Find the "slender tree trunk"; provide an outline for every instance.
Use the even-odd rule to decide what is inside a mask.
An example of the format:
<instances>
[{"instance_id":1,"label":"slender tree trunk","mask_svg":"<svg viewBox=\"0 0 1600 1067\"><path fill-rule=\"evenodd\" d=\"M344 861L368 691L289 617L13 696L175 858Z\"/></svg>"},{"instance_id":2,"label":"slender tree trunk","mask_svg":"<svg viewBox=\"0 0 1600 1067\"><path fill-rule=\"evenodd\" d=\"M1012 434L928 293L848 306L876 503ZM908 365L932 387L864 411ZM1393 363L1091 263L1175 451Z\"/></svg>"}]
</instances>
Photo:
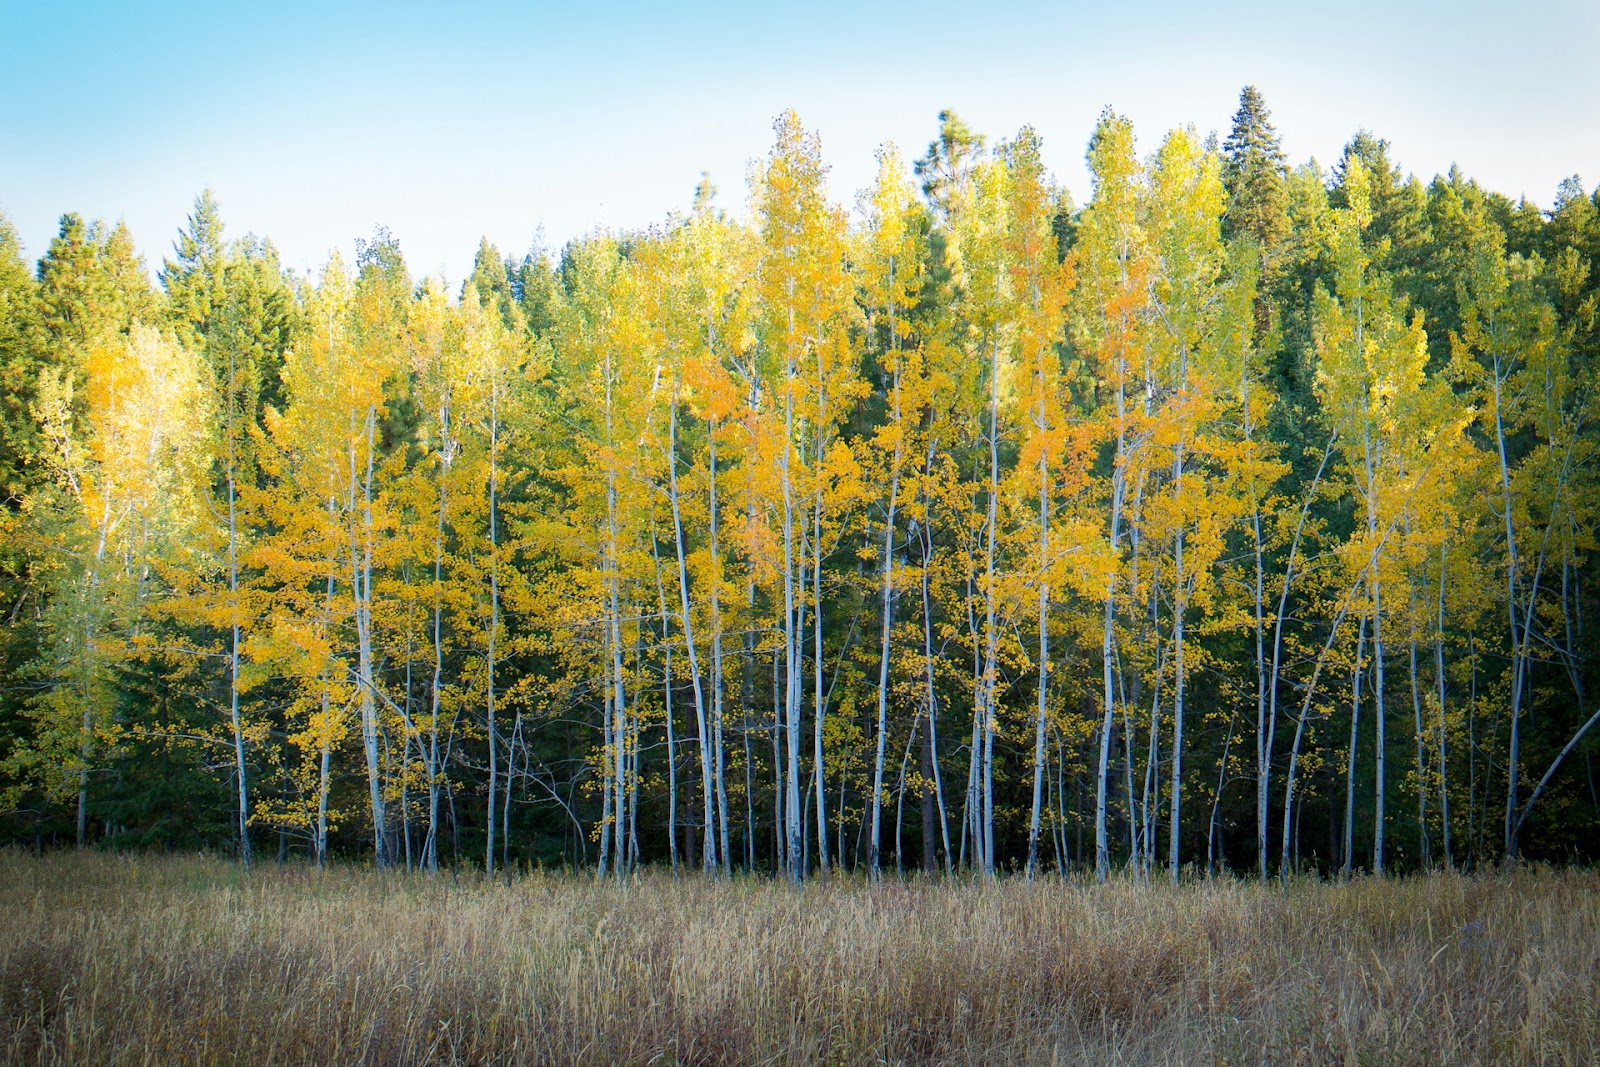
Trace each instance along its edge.
<instances>
[{"instance_id":1,"label":"slender tree trunk","mask_svg":"<svg viewBox=\"0 0 1600 1067\"><path fill-rule=\"evenodd\" d=\"M1362 616L1358 624L1358 637L1352 671L1352 705L1350 739L1347 758L1346 781L1346 806L1344 824L1343 862L1342 869L1343 875L1348 878L1353 871L1353 845L1356 774L1359 734L1359 715L1361 703L1362 661L1365 649L1366 617Z\"/></svg>"},{"instance_id":2,"label":"slender tree trunk","mask_svg":"<svg viewBox=\"0 0 1600 1067\"><path fill-rule=\"evenodd\" d=\"M672 695L672 647L668 612L661 569L658 541L652 520L652 548L658 591L658 602L661 620L661 637L664 660L663 673L663 693L668 773L668 834L670 863L673 874L678 874L679 862L677 836L679 827L678 808L677 756Z\"/></svg>"},{"instance_id":3,"label":"slender tree trunk","mask_svg":"<svg viewBox=\"0 0 1600 1067\"><path fill-rule=\"evenodd\" d=\"M1129 849L1128 868L1137 871L1141 879L1146 878L1152 858L1153 843L1151 821L1154 810L1150 802L1150 779L1155 770L1147 757L1142 801L1135 791L1136 753L1138 749L1137 725L1131 713L1144 702L1145 675L1136 670L1129 679L1123 671L1118 645L1113 644L1113 657L1117 668L1118 696L1123 706L1124 761L1126 782ZM1160 584L1152 579L1133 642L1135 648L1152 647L1156 648L1156 671L1153 679L1149 725L1152 741L1147 747L1152 758L1158 747L1160 683L1166 666L1165 649L1158 636L1153 636ZM1129 573L1125 583L1131 595L1140 588L1143 545L1139 519L1143 514L1143 496L1146 478L1141 472L1134 491L1131 512L1134 517L1127 525ZM1147 421L1150 413L1147 399L1144 414Z\"/></svg>"},{"instance_id":4,"label":"slender tree trunk","mask_svg":"<svg viewBox=\"0 0 1600 1067\"><path fill-rule=\"evenodd\" d=\"M488 530L490 545L490 617L487 636L486 679L487 686L488 796L486 811L487 827L485 857L485 877L494 876L495 812L497 765L496 691L495 685L496 645L499 622L497 506L498 454L498 376L496 372L491 382L489 511Z\"/></svg>"},{"instance_id":5,"label":"slender tree trunk","mask_svg":"<svg viewBox=\"0 0 1600 1067\"><path fill-rule=\"evenodd\" d=\"M784 617L786 680L785 702L788 750L784 811L786 832L784 850L790 879L797 882L805 876L801 864L801 822L799 776L800 718L800 641L796 623L793 480L790 460L794 449L794 387L795 367L793 353L785 353L785 439L780 462L783 503L784 574ZM789 297L789 335L794 336L793 316L794 280L788 279Z\"/></svg>"},{"instance_id":6,"label":"slender tree trunk","mask_svg":"<svg viewBox=\"0 0 1600 1067\"><path fill-rule=\"evenodd\" d=\"M999 460L998 449L999 343L997 338L991 345L989 416L989 440L990 466L987 499L984 596L985 610L985 644L983 682L982 780L981 784L982 810L980 843L981 865L983 874L994 875L994 803L993 780L994 743L996 730L997 650L996 559L997 548Z\"/></svg>"},{"instance_id":7,"label":"slender tree trunk","mask_svg":"<svg viewBox=\"0 0 1600 1067\"><path fill-rule=\"evenodd\" d=\"M829 859L825 781L824 732L827 698L823 682L824 664L823 631L824 620L821 575L823 559L822 495L820 485L815 492L812 531L813 562L812 567L813 598L812 615L813 645L813 684L814 706L813 730L815 771L814 775L819 872L824 876L828 873ZM818 427L817 470L821 470L821 431Z\"/></svg>"},{"instance_id":8,"label":"slender tree trunk","mask_svg":"<svg viewBox=\"0 0 1600 1067\"><path fill-rule=\"evenodd\" d=\"M1374 717L1375 771L1374 850L1374 874L1384 874L1386 815L1386 729L1385 694L1385 656L1382 631L1381 547L1374 546L1372 564L1367 574L1372 606ZM1367 465L1368 509L1367 525L1369 538L1375 538L1377 530L1375 464L1369 443Z\"/></svg>"},{"instance_id":9,"label":"slender tree trunk","mask_svg":"<svg viewBox=\"0 0 1600 1067\"><path fill-rule=\"evenodd\" d=\"M374 695L371 570L375 534L371 508L375 444L375 407L369 407L366 419L367 452L365 477L362 482L363 506L362 516L363 542L358 551L354 523L351 530L352 587L355 593L359 665L360 700L374 838L375 864L381 870L388 866L387 829L380 771L378 740L380 727ZM350 451L352 496L355 488L356 450L353 441Z\"/></svg>"},{"instance_id":10,"label":"slender tree trunk","mask_svg":"<svg viewBox=\"0 0 1600 1067\"><path fill-rule=\"evenodd\" d=\"M1178 532L1175 548L1175 583L1173 636L1174 652L1173 739L1170 810L1169 849L1169 877L1175 884L1179 877L1181 800L1185 680L1185 637L1184 633L1186 590L1187 579L1183 571L1183 529Z\"/></svg>"},{"instance_id":11,"label":"slender tree trunk","mask_svg":"<svg viewBox=\"0 0 1600 1067\"><path fill-rule=\"evenodd\" d=\"M331 787L331 767L330 680L324 667L321 697L321 720L322 728L314 847L317 870L322 870L325 864L328 835L328 810ZM323 619L324 630L331 625L335 584L336 554L331 552L328 561ZM333 520L335 500L329 499L330 525Z\"/></svg>"},{"instance_id":12,"label":"slender tree trunk","mask_svg":"<svg viewBox=\"0 0 1600 1067\"><path fill-rule=\"evenodd\" d=\"M755 820L751 739L752 717L755 711L755 684L756 654L755 650L756 584L753 568L746 567L746 621L743 638L744 663L743 702L744 715L743 742L745 762L747 827L746 853L748 870L754 870L756 824ZM776 743L774 738L774 775L779 787L775 792L773 813L775 829L782 827L781 778L778 774ZM756 495L753 491L747 494L746 522L748 531L754 531L757 523ZM773 716L775 725L779 707L775 653L773 677ZM755 410L757 398L753 375L749 399L751 411ZM780 829L774 837L782 836Z\"/></svg>"},{"instance_id":13,"label":"slender tree trunk","mask_svg":"<svg viewBox=\"0 0 1600 1067\"><path fill-rule=\"evenodd\" d=\"M1512 652L1512 677L1510 699L1510 735L1507 765L1507 796L1505 820L1504 852L1507 859L1515 858L1518 852L1516 812L1519 782L1521 705L1524 686L1524 647L1518 632L1519 563L1512 505L1512 499L1503 412L1502 387L1506 376L1496 352L1492 369L1496 445L1500 479L1502 515L1506 541L1507 606Z\"/></svg>"},{"instance_id":14,"label":"slender tree trunk","mask_svg":"<svg viewBox=\"0 0 1600 1067\"><path fill-rule=\"evenodd\" d=\"M896 358L893 380L893 405L891 425L896 436L893 463L890 474L890 494L884 530L882 576L882 615L873 790L871 805L871 827L868 839L868 859L869 875L874 882L879 878L880 830L887 723L888 684L891 659L894 536L902 446L900 435L904 430L900 385L901 366ZM899 866L899 816L897 808L896 839L896 861Z\"/></svg>"},{"instance_id":15,"label":"slender tree trunk","mask_svg":"<svg viewBox=\"0 0 1600 1067\"><path fill-rule=\"evenodd\" d=\"M1415 768L1417 783L1417 808L1420 851L1419 863L1425 869L1430 869L1432 864L1431 845L1427 819L1427 801L1428 789L1426 779L1425 733L1422 710L1422 699L1419 679L1417 637L1418 608L1415 571L1408 566L1408 591L1410 599L1410 612L1408 624L1409 677L1414 715ZM1409 515L1407 516L1408 538L1411 534Z\"/></svg>"},{"instance_id":16,"label":"slender tree trunk","mask_svg":"<svg viewBox=\"0 0 1600 1067\"><path fill-rule=\"evenodd\" d=\"M614 741L612 728L614 719L613 708L614 700L611 673L610 628L608 623L605 628L604 642L607 667L603 691L602 728L603 734L602 773L602 814L597 873L600 880L605 881L611 863L612 845L615 830L612 805L614 793L612 783L614 763L612 757Z\"/></svg>"},{"instance_id":17,"label":"slender tree trunk","mask_svg":"<svg viewBox=\"0 0 1600 1067\"><path fill-rule=\"evenodd\" d=\"M240 689L239 685L241 628L239 621L236 493L233 430L229 425L228 492L229 543L228 548L231 637L230 656L230 716L235 752L240 856L243 867L248 871L252 865L252 854L249 833L249 806L244 738L240 712Z\"/></svg>"},{"instance_id":18,"label":"slender tree trunk","mask_svg":"<svg viewBox=\"0 0 1600 1067\"><path fill-rule=\"evenodd\" d=\"M615 814L616 876L620 882L626 874L624 855L626 832L626 732L627 710L620 616L620 568L618 502L613 414L613 371L609 345L605 357L605 427L607 451L607 513L608 531L607 554L611 700L612 724L613 810Z\"/></svg>"},{"instance_id":19,"label":"slender tree trunk","mask_svg":"<svg viewBox=\"0 0 1600 1067\"><path fill-rule=\"evenodd\" d=\"M77 816L76 825L76 847L80 850L87 848L88 775L89 738L92 732L92 717L90 708L86 702L82 720L81 731L84 739L80 746L80 766L78 776Z\"/></svg>"},{"instance_id":20,"label":"slender tree trunk","mask_svg":"<svg viewBox=\"0 0 1600 1067\"><path fill-rule=\"evenodd\" d=\"M515 712L512 731L507 745L505 782L501 800L502 804L501 825L501 869L509 886L512 871L509 862L510 814L516 764L516 757L521 739L523 716L522 709L519 705Z\"/></svg>"},{"instance_id":21,"label":"slender tree trunk","mask_svg":"<svg viewBox=\"0 0 1600 1067\"><path fill-rule=\"evenodd\" d=\"M1184 708L1186 689L1185 628L1189 579L1185 572L1183 556L1187 523L1184 515L1183 486L1185 471L1185 434L1181 430L1175 448L1173 475L1173 493L1179 524L1174 543L1174 559L1175 575L1173 592L1174 678L1172 779L1170 808L1169 855L1169 876L1175 884L1179 878ZM1178 389L1180 404L1188 397L1187 366L1188 351L1184 346L1180 351L1180 365Z\"/></svg>"},{"instance_id":22,"label":"slender tree trunk","mask_svg":"<svg viewBox=\"0 0 1600 1067\"><path fill-rule=\"evenodd\" d=\"M331 743L325 740L321 747L320 756L318 802L315 836L316 864L318 871L322 870L325 866L328 838L328 806L331 789ZM327 694L325 690L322 696L322 712L326 719L329 703Z\"/></svg>"},{"instance_id":23,"label":"slender tree trunk","mask_svg":"<svg viewBox=\"0 0 1600 1067\"><path fill-rule=\"evenodd\" d=\"M1440 545L1440 562L1434 647L1438 710L1439 742L1438 757L1442 842L1445 863L1448 868L1454 868L1451 839L1448 774L1448 737L1446 707L1446 692L1447 682L1444 657L1444 628L1446 584L1446 542L1442 539Z\"/></svg>"},{"instance_id":24,"label":"slender tree trunk","mask_svg":"<svg viewBox=\"0 0 1600 1067\"><path fill-rule=\"evenodd\" d=\"M930 575L933 552L932 504L927 491L927 483L932 477L935 446L930 432L922 491L923 501L923 553L921 581L924 651L924 667L928 728L925 752L934 783L934 797L937 804L939 825L947 873L953 873L953 855L951 850L946 803L942 787L937 739L937 705L931 605ZM930 855L931 832L925 831L925 868L931 872L935 865ZM925 809L924 818L928 820L929 814Z\"/></svg>"},{"instance_id":25,"label":"slender tree trunk","mask_svg":"<svg viewBox=\"0 0 1600 1067\"><path fill-rule=\"evenodd\" d=\"M1298 867L1298 841L1293 842L1295 862L1291 863L1291 832L1295 824L1295 788L1297 777L1299 755L1321 672L1336 641L1343 622L1353 601L1360 584L1360 578L1348 592L1329 628L1328 635L1314 663L1311 676L1305 687L1304 696L1291 746L1286 770L1280 860L1280 878L1287 883L1292 867ZM1327 820L1330 830L1330 852L1333 844L1332 837L1333 819Z\"/></svg>"},{"instance_id":26,"label":"slender tree trunk","mask_svg":"<svg viewBox=\"0 0 1600 1067\"><path fill-rule=\"evenodd\" d=\"M896 792L896 812L894 838L894 849L897 877L904 877L902 856L904 799L907 769L911 752L916 743L920 721L914 718L902 760Z\"/></svg>"},{"instance_id":27,"label":"slender tree trunk","mask_svg":"<svg viewBox=\"0 0 1600 1067\"><path fill-rule=\"evenodd\" d=\"M973 712L968 764L968 779L963 808L961 855L960 866L965 866L969 837L972 842L975 866L982 868L980 797L982 740L984 716L982 645L974 607L976 597L973 574L969 565L966 583L966 596L967 628L972 640L973 660Z\"/></svg>"},{"instance_id":28,"label":"slender tree trunk","mask_svg":"<svg viewBox=\"0 0 1600 1067\"><path fill-rule=\"evenodd\" d=\"M1036 716L1033 795L1026 872L1027 878L1031 880L1036 874L1038 862L1038 847L1045 780L1047 714L1049 663L1049 635L1048 622L1050 601L1049 510L1049 479L1048 450L1041 447L1038 465L1039 490L1038 505L1040 562L1039 567L1038 611L1039 673ZM1046 387L1046 376L1040 371L1038 429L1041 435L1047 433L1044 392Z\"/></svg>"},{"instance_id":29,"label":"slender tree trunk","mask_svg":"<svg viewBox=\"0 0 1600 1067\"><path fill-rule=\"evenodd\" d=\"M1219 828L1220 801L1228 780L1228 764L1237 723L1237 706L1230 712L1228 729L1218 769L1218 780L1207 825L1207 857L1206 868L1208 875L1215 874L1218 850L1216 847Z\"/></svg>"},{"instance_id":30,"label":"slender tree trunk","mask_svg":"<svg viewBox=\"0 0 1600 1067\"><path fill-rule=\"evenodd\" d=\"M1535 803L1542 795L1559 767L1587 733L1600 719L1599 709L1580 726L1553 760L1519 811L1510 829L1511 844L1515 848L1522 829ZM1523 625L1521 657L1525 684L1535 616L1535 603L1548 553L1548 543L1556 521L1552 514L1546 525L1544 537L1521 610ZM1568 613L1567 622L1568 662L1576 664L1572 657L1581 629L1581 616L1575 624ZM1569 665L1569 675L1579 706L1585 702L1582 672ZM1562 610L1567 614L1567 587L1568 549L1563 545ZM1556 491L1558 497L1564 488L1572 453L1569 446L1558 480ZM1574 611L1581 611L1581 600L1573 595Z\"/></svg>"},{"instance_id":31,"label":"slender tree trunk","mask_svg":"<svg viewBox=\"0 0 1600 1067\"><path fill-rule=\"evenodd\" d=\"M1160 779L1161 683L1165 665L1165 652L1158 652L1155 675L1151 689L1150 725L1143 786L1141 847L1136 852L1142 853L1141 879L1146 881L1153 870L1158 845L1157 841ZM1152 588L1152 603L1156 599Z\"/></svg>"},{"instance_id":32,"label":"slender tree trunk","mask_svg":"<svg viewBox=\"0 0 1600 1067\"><path fill-rule=\"evenodd\" d=\"M1335 438L1330 436L1317 471L1303 500L1286 564L1274 617L1270 682L1267 691L1268 704L1265 743L1258 757L1257 813L1258 825L1258 866L1263 881L1267 876L1268 857L1267 852L1268 792L1270 783L1271 763L1274 748L1284 623L1302 536L1311 505L1315 498L1320 481L1332 454ZM1288 856L1286 851L1281 858L1287 863Z\"/></svg>"},{"instance_id":33,"label":"slender tree trunk","mask_svg":"<svg viewBox=\"0 0 1600 1067\"><path fill-rule=\"evenodd\" d=\"M423 850L423 863L430 872L436 873L438 868L438 838L440 788L439 735L443 674L442 604L444 566L444 546L448 497L448 480L454 455L454 444L450 437L450 406L448 392L441 405L440 420L443 441L440 462L438 516L436 531L434 566L433 643L434 659L431 688L430 731L427 760L429 781L428 798L429 809L427 835Z\"/></svg>"},{"instance_id":34,"label":"slender tree trunk","mask_svg":"<svg viewBox=\"0 0 1600 1067\"><path fill-rule=\"evenodd\" d=\"M780 737L787 737L784 721L785 709L779 683L779 656L775 650L773 661L773 714L771 736L773 751L774 802L774 834L776 867L792 877L789 860L788 833L787 779L785 774L783 752L784 744Z\"/></svg>"},{"instance_id":35,"label":"slender tree trunk","mask_svg":"<svg viewBox=\"0 0 1600 1067\"><path fill-rule=\"evenodd\" d=\"M408 783L410 760L411 735L409 724L413 721L411 712L412 692L412 631L411 606L408 602L407 621L407 649L405 675L406 708L404 718L408 726L402 737L402 752L400 764L400 834L405 867L408 873L413 870L413 859L410 820L410 801ZM405 581L410 584L409 564L405 569Z\"/></svg>"},{"instance_id":36,"label":"slender tree trunk","mask_svg":"<svg viewBox=\"0 0 1600 1067\"><path fill-rule=\"evenodd\" d=\"M1095 831L1096 851L1096 879L1103 883L1108 876L1110 864L1107 828L1108 796L1108 775L1115 710L1114 661L1115 654L1114 639L1115 601L1117 584L1114 568L1107 580L1102 628L1103 711L1096 779ZM1112 495L1109 534L1109 549L1113 564L1118 559L1123 495L1126 482L1126 413L1125 364L1119 356L1116 400L1117 410L1117 437L1112 470ZM1129 773L1130 826L1132 822L1131 767ZM1129 744L1131 762L1131 740Z\"/></svg>"},{"instance_id":37,"label":"slender tree trunk","mask_svg":"<svg viewBox=\"0 0 1600 1067\"><path fill-rule=\"evenodd\" d=\"M1519 817L1512 829L1514 834L1519 832L1534 804L1541 796L1556 772L1569 754L1576 748L1588 731L1600 721L1600 709L1597 709L1574 733L1563 748L1552 761L1550 765L1523 806Z\"/></svg>"},{"instance_id":38,"label":"slender tree trunk","mask_svg":"<svg viewBox=\"0 0 1600 1067\"><path fill-rule=\"evenodd\" d=\"M746 588L747 621L743 638L743 677L741 689L742 717L742 737L744 761L746 813L746 871L753 871L755 864L755 847L756 824L754 806L752 751L750 736L753 727L752 718L755 708L755 642L753 629L755 614L755 584L753 572L747 571ZM754 527L754 502L752 497L750 523Z\"/></svg>"},{"instance_id":39,"label":"slender tree trunk","mask_svg":"<svg viewBox=\"0 0 1600 1067\"><path fill-rule=\"evenodd\" d=\"M1254 571L1253 592L1253 630L1257 687L1256 709L1257 713L1257 833L1259 878L1267 878L1267 801L1270 778L1271 756L1267 719L1268 697L1267 661L1265 652L1264 575L1264 552L1259 488L1253 476L1250 481L1252 504L1251 524ZM1248 358L1241 358L1241 397L1243 413L1243 437L1247 449L1253 450L1254 421L1250 406L1249 391L1250 379Z\"/></svg>"},{"instance_id":40,"label":"slender tree trunk","mask_svg":"<svg viewBox=\"0 0 1600 1067\"><path fill-rule=\"evenodd\" d=\"M629 743L627 748L628 856L627 868L629 872L637 870L640 860L640 849L638 837L639 811L638 793L641 771L642 750L639 741L641 719L636 706L627 724ZM636 642L636 664L641 663L642 639Z\"/></svg>"},{"instance_id":41,"label":"slender tree trunk","mask_svg":"<svg viewBox=\"0 0 1600 1067\"><path fill-rule=\"evenodd\" d=\"M725 770L724 723L724 676L723 625L720 606L722 558L720 554L717 485L718 472L716 446L717 423L713 421L708 426L709 478L709 548L712 568L710 586L712 671L711 689L714 775L720 844L720 856L725 872L731 873L733 867L730 836L730 819Z\"/></svg>"},{"instance_id":42,"label":"slender tree trunk","mask_svg":"<svg viewBox=\"0 0 1600 1067\"><path fill-rule=\"evenodd\" d=\"M669 488L678 570L681 615L680 622L686 645L695 704L697 732L701 759L701 789L703 801L704 838L703 862L706 872L714 871L719 865L714 803L713 775L706 707L693 628L677 473L676 451L677 399L675 394L669 406L669 444L668 448Z\"/></svg>"}]
</instances>

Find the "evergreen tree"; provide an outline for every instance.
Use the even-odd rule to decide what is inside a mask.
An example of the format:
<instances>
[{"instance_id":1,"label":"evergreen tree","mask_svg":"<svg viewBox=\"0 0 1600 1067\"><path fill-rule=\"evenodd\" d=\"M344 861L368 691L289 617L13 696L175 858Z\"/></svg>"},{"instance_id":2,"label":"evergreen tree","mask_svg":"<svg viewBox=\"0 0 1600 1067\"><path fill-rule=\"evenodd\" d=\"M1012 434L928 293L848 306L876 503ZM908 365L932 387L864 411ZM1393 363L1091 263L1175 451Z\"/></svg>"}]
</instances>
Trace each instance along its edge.
<instances>
[{"instance_id":1,"label":"evergreen tree","mask_svg":"<svg viewBox=\"0 0 1600 1067\"><path fill-rule=\"evenodd\" d=\"M10 221L0 212L0 494L15 504L21 493L27 454L35 450L37 429L29 407L33 403L43 353L35 285L23 259L20 241Z\"/></svg>"},{"instance_id":2,"label":"evergreen tree","mask_svg":"<svg viewBox=\"0 0 1600 1067\"><path fill-rule=\"evenodd\" d=\"M1274 249L1287 235L1289 227L1287 177L1287 167L1279 136L1273 126L1263 97L1255 86L1245 86L1241 93L1239 109L1234 115L1232 129L1223 144L1223 181L1229 199L1224 221L1224 237L1247 235L1259 243L1265 252Z\"/></svg>"},{"instance_id":3,"label":"evergreen tree","mask_svg":"<svg viewBox=\"0 0 1600 1067\"><path fill-rule=\"evenodd\" d=\"M158 306L142 256L135 251L131 234L121 221L108 230L102 221L86 225L77 213L62 215L58 234L39 263L38 276L41 315L59 359L81 363L84 346L101 335L128 333L134 323L153 321Z\"/></svg>"},{"instance_id":4,"label":"evergreen tree","mask_svg":"<svg viewBox=\"0 0 1600 1067\"><path fill-rule=\"evenodd\" d=\"M222 284L221 276L225 251L222 240L223 226L219 205L209 187L197 197L185 229L180 230L175 246L176 260L166 260L157 275L167 296L168 314L187 342L205 334L213 322Z\"/></svg>"},{"instance_id":5,"label":"evergreen tree","mask_svg":"<svg viewBox=\"0 0 1600 1067\"><path fill-rule=\"evenodd\" d=\"M463 296L470 287L482 307L496 307L507 329L517 329L520 325L518 308L513 291L511 266L501 255L496 246L483 237L475 254L473 270L463 288Z\"/></svg>"},{"instance_id":6,"label":"evergreen tree","mask_svg":"<svg viewBox=\"0 0 1600 1067\"><path fill-rule=\"evenodd\" d=\"M948 216L952 198L969 183L973 164L982 156L985 138L975 132L952 110L946 109L939 112L939 134L930 144L924 157L914 163L914 172L922 181L923 192L943 215Z\"/></svg>"},{"instance_id":7,"label":"evergreen tree","mask_svg":"<svg viewBox=\"0 0 1600 1067\"><path fill-rule=\"evenodd\" d=\"M525 257L515 272L514 285L520 314L527 329L536 338L544 338L550 333L558 317L561 303L561 281L542 243L536 242L534 247Z\"/></svg>"}]
</instances>

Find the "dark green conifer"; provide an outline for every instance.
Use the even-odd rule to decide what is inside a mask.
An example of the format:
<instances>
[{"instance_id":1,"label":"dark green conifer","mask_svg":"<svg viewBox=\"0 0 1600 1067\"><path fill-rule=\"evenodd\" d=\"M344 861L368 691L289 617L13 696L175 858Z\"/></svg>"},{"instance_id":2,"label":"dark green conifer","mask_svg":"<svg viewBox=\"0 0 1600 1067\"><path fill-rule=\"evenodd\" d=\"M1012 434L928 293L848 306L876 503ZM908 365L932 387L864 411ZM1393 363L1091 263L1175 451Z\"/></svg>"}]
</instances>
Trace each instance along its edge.
<instances>
[{"instance_id":1,"label":"dark green conifer","mask_svg":"<svg viewBox=\"0 0 1600 1067\"><path fill-rule=\"evenodd\" d=\"M1241 91L1239 108L1234 117L1231 131L1223 145L1224 162L1223 179L1230 198L1224 221L1226 236L1247 235L1254 238L1266 253L1276 247L1288 232L1287 195L1287 167L1282 146L1261 93L1253 86L1247 86Z\"/></svg>"}]
</instances>

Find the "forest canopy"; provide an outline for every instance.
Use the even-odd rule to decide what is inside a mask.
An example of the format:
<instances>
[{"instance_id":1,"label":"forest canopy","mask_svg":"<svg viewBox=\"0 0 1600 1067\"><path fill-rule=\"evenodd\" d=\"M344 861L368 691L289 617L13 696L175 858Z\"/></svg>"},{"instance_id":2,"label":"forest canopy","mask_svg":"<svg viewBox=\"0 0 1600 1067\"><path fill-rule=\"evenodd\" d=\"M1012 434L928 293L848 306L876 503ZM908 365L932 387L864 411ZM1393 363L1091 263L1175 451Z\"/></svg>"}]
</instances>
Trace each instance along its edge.
<instances>
[{"instance_id":1,"label":"forest canopy","mask_svg":"<svg viewBox=\"0 0 1600 1067\"><path fill-rule=\"evenodd\" d=\"M737 209L704 181L683 215L516 258L483 241L464 285L413 275L387 230L307 278L284 269L270 240L229 237L216 198L204 192L154 277L125 227L68 215L34 267L0 215L0 596L0 839L24 843L370 859L381 867L568 865L620 876L644 863L807 876L832 870L1162 871L1410 870L1513 859L1594 860L1600 837L1596 664L1596 369L1600 194L1569 178L1548 210L1489 191L1455 169L1424 184L1363 131L1332 165L1289 165L1261 94L1247 87L1225 139L1177 128L1141 156L1128 120L1106 110L1088 146L1092 194L1078 205L1052 180L1034 130L991 141L946 111L921 156L883 147L876 180L847 208L831 196L819 138L786 112Z\"/></svg>"}]
</instances>

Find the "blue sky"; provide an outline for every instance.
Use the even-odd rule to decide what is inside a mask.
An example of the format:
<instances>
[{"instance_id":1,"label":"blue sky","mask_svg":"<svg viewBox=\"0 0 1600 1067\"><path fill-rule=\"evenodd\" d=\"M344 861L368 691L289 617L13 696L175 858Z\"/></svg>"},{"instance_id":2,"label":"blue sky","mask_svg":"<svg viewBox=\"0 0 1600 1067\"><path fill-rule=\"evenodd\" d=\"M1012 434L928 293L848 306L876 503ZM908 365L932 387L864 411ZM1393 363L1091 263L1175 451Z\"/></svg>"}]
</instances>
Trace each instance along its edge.
<instances>
[{"instance_id":1,"label":"blue sky","mask_svg":"<svg viewBox=\"0 0 1600 1067\"><path fill-rule=\"evenodd\" d=\"M289 265L305 272L383 223L398 239L414 272L462 278L481 234L518 254L541 232L551 247L597 227L640 227L688 206L701 170L709 171L727 208L743 209L746 165L768 149L773 116L791 106L821 135L835 197L849 204L872 176L876 145L891 139L914 157L932 136L939 108L952 107L993 140L1031 123L1044 138L1047 164L1080 202L1089 194L1082 153L1097 115L1108 103L1132 119L1147 151L1174 125L1225 132L1243 83L1261 87L1292 160L1330 160L1360 127L1390 139L1397 160L1426 179L1455 163L1490 187L1547 205L1563 176L1600 180L1600 4L1590 0L1431 4L1361 0L1301 6L1137 0L1121 4L817 3L777 5L603 3L548 5L25 3L0 0L0 71L7 103L0 111L0 207L18 227L30 258L43 251L63 211L127 221L154 269L201 188L214 187L231 233L271 236Z\"/></svg>"}]
</instances>

